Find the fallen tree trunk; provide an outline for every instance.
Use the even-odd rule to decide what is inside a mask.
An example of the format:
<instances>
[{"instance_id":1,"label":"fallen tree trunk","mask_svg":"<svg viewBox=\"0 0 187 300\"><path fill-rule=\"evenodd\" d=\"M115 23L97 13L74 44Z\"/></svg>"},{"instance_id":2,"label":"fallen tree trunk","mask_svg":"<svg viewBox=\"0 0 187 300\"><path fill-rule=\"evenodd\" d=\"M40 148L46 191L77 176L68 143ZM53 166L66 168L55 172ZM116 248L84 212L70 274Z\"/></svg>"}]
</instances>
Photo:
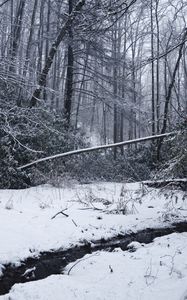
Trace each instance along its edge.
<instances>
[{"instance_id":1,"label":"fallen tree trunk","mask_svg":"<svg viewBox=\"0 0 187 300\"><path fill-rule=\"evenodd\" d=\"M143 183L149 187L156 188L163 188L180 190L185 191L187 190L187 179L183 179L179 178L179 179L164 180L150 181L144 181Z\"/></svg>"},{"instance_id":2,"label":"fallen tree trunk","mask_svg":"<svg viewBox=\"0 0 187 300\"><path fill-rule=\"evenodd\" d=\"M75 150L63 153L58 154L51 156L42 158L24 165L17 168L19 170L21 170L27 168L31 166L45 161L54 159L62 157L64 157L81 154L84 153L92 152L98 150L103 150L105 149L118 147L127 145L134 144L142 142L145 142L150 140L163 138L174 135L176 133L174 132L169 132L171 133L167 133L158 135L150 136L132 140L125 141L117 143L112 144L104 145L88 148Z\"/></svg>"}]
</instances>

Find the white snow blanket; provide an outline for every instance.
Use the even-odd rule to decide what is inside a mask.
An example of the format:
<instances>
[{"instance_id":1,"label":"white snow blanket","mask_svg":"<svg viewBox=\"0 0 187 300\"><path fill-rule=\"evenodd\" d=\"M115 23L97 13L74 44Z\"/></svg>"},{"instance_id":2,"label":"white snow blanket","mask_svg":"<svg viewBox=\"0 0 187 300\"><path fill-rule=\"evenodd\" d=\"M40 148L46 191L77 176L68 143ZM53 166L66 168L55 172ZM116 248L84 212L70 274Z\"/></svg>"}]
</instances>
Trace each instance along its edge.
<instances>
[{"instance_id":1,"label":"white snow blanket","mask_svg":"<svg viewBox=\"0 0 187 300\"><path fill-rule=\"evenodd\" d=\"M147 188L141 183L102 183L83 185L73 183L56 188L49 185L41 186L23 190L0 190L0 273L3 273L3 265L10 262L19 266L20 261L32 256L36 256L42 251L48 251L71 247L76 244L81 244L103 238L110 238L118 234L123 234L149 228L168 226L168 223L177 222L187 219L187 196L185 192L172 190ZM187 286L186 270L187 270L186 234L171 235L170 246L161 247L162 243L166 245L167 238L161 238L161 245L158 239L153 244L138 248L135 254L123 252L107 253L101 252L97 255L82 262L72 269L70 276L61 275L57 276L52 276L44 280L13 287L10 298L0 298L21 300L34 299L116 299L165 299L169 295L170 299L185 299ZM61 214L55 215L61 211L69 216Z\"/></svg>"},{"instance_id":2,"label":"white snow blanket","mask_svg":"<svg viewBox=\"0 0 187 300\"><path fill-rule=\"evenodd\" d=\"M13 287L8 295L0 297L1 300L60 300L64 299L69 300L142 300L163 300L167 299L174 300L185 300L187 296L187 233L177 234L176 233L160 238L156 238L153 243L146 245L140 244L136 252L130 252L117 249L113 252L97 252L91 255L87 255L82 259L73 264L68 265L66 269L66 274L50 276L46 279L24 284L17 284ZM70 275L67 275L69 269L71 269Z\"/></svg>"}]
</instances>

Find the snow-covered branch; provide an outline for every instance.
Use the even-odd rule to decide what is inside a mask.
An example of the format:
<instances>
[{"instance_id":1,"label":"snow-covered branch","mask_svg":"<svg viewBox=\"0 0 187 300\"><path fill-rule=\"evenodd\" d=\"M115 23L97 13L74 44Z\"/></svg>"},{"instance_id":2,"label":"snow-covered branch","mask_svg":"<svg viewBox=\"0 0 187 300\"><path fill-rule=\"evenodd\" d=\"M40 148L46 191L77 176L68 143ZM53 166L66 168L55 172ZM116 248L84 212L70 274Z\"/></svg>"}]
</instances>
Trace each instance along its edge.
<instances>
[{"instance_id":1,"label":"snow-covered branch","mask_svg":"<svg viewBox=\"0 0 187 300\"><path fill-rule=\"evenodd\" d=\"M144 142L151 140L156 139L167 137L175 134L175 132L172 132L168 133L145 137L137 139L130 140L117 143L110 144L106 145L97 146L89 148L80 149L67 152L58 154L51 156L42 158L32 162L19 167L18 166L18 170L21 170L44 161L50 160L62 157L64 157L81 154L83 153L87 153L99 150L105 150L103 149L113 148L117 147L122 146Z\"/></svg>"}]
</instances>

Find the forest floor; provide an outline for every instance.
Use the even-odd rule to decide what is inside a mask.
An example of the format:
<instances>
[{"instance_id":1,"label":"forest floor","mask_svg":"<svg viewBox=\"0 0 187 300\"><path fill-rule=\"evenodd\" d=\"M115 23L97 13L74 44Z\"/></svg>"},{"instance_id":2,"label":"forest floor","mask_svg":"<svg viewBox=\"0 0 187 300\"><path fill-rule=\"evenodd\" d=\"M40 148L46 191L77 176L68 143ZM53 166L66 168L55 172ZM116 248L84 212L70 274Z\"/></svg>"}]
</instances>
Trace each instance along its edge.
<instances>
[{"instance_id":1,"label":"forest floor","mask_svg":"<svg viewBox=\"0 0 187 300\"><path fill-rule=\"evenodd\" d=\"M49 185L40 186L23 190L0 190L0 277L4 272L4 266L10 263L16 267L29 257L38 257L41 252L48 252L71 248L76 245L80 246L89 243L103 239L110 239L115 236L128 234L149 228L161 228L166 227L175 222L187 221L187 195L183 191L164 188L160 189L149 188L141 183L99 183L80 185L72 182L57 188ZM127 250L123 251L117 246L112 252L104 251L97 251L67 265L62 274L50 276L44 279L20 284L15 284L7 295L0 296L0 300L55 300L66 299L113 300L117 299L122 300L130 299L134 300L161 299L165 300L167 296L172 300L187 300L187 232L174 233L161 237L157 237L152 243L146 244L134 242L130 245L135 251Z\"/></svg>"}]
</instances>

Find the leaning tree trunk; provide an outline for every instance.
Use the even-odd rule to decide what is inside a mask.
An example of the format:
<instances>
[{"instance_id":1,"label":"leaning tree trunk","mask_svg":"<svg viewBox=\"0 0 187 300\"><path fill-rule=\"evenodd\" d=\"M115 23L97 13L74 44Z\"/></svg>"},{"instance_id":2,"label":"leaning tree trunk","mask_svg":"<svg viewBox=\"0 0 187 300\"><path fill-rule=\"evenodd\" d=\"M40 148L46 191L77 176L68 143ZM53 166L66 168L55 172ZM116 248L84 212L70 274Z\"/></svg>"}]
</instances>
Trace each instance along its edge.
<instances>
[{"instance_id":1,"label":"leaning tree trunk","mask_svg":"<svg viewBox=\"0 0 187 300\"><path fill-rule=\"evenodd\" d=\"M150 136L133 140L130 140L112 144L104 145L88 148L75 150L67 152L54 155L47 157L41 158L35 161L29 163L25 165L21 166L16 169L21 170L42 162L50 160L64 157L68 157L74 155L76 155L84 153L88 153L100 150L104 150L110 148L122 147L122 146L134 144L149 141L155 139L159 139L175 135L175 132L170 132L172 133L166 133L162 135L158 135Z\"/></svg>"},{"instance_id":2,"label":"leaning tree trunk","mask_svg":"<svg viewBox=\"0 0 187 300\"><path fill-rule=\"evenodd\" d=\"M179 50L178 56L173 73L171 79L170 86L169 84L168 91L166 97L164 108L164 116L163 123L161 131L161 134L163 134L166 132L167 126L168 115L169 105L172 93L173 88L175 83L175 80L178 68L179 68L181 57L182 59L182 51L186 41L187 35L187 28L185 28L184 33L181 44ZM163 142L163 139L161 138L158 144L157 155L158 161L160 158L160 153Z\"/></svg>"},{"instance_id":3,"label":"leaning tree trunk","mask_svg":"<svg viewBox=\"0 0 187 300\"><path fill-rule=\"evenodd\" d=\"M80 0L75 7L75 8L71 14L68 18L64 25L61 29L56 39L52 44L51 48L50 48L48 57L47 58L43 69L39 77L38 82L38 86L35 90L33 94L30 102L30 106L31 108L37 105L37 101L39 98L43 87L45 86L46 82L47 76L51 68L51 66L53 62L54 57L60 44L64 38L68 30L78 13L82 8L85 3L85 0Z\"/></svg>"}]
</instances>

